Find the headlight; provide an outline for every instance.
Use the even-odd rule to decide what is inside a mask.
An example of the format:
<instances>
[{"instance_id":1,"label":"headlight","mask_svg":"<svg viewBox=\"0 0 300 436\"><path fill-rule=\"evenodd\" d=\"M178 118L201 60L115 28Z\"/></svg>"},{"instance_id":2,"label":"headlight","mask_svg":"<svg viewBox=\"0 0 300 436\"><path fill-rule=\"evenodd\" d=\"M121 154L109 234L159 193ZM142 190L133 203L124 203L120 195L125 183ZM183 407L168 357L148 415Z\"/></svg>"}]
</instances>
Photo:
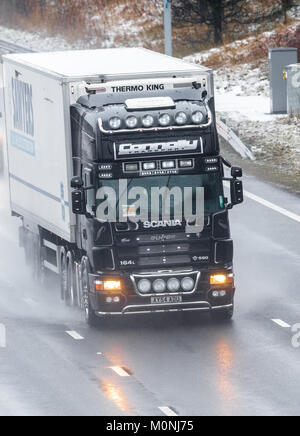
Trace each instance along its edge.
<instances>
[{"instance_id":1,"label":"headlight","mask_svg":"<svg viewBox=\"0 0 300 436\"><path fill-rule=\"evenodd\" d=\"M134 116L129 116L126 120L126 124L128 128L132 129L136 127L138 123L138 119Z\"/></svg>"},{"instance_id":2,"label":"headlight","mask_svg":"<svg viewBox=\"0 0 300 436\"><path fill-rule=\"evenodd\" d=\"M180 112L176 115L175 120L178 125L183 125L187 123L187 116L185 112Z\"/></svg>"},{"instance_id":3,"label":"headlight","mask_svg":"<svg viewBox=\"0 0 300 436\"><path fill-rule=\"evenodd\" d=\"M111 280L108 280L104 281L104 291L114 291L121 290L121 282L119 281Z\"/></svg>"},{"instance_id":4,"label":"headlight","mask_svg":"<svg viewBox=\"0 0 300 436\"><path fill-rule=\"evenodd\" d=\"M202 112L201 111L197 111L195 112L194 112L192 116L192 120L194 124L201 124L203 122L204 118L204 116Z\"/></svg>"},{"instance_id":5,"label":"headlight","mask_svg":"<svg viewBox=\"0 0 300 436\"><path fill-rule=\"evenodd\" d=\"M162 114L159 118L159 124L164 127L166 127L166 126L170 125L171 121L171 119L170 115L166 114Z\"/></svg>"},{"instance_id":6,"label":"headlight","mask_svg":"<svg viewBox=\"0 0 300 436\"><path fill-rule=\"evenodd\" d=\"M184 291L189 292L193 290L195 286L195 282L192 278L188 277L186 277L182 280L181 285Z\"/></svg>"},{"instance_id":7,"label":"headlight","mask_svg":"<svg viewBox=\"0 0 300 436\"><path fill-rule=\"evenodd\" d=\"M151 289L151 284L150 280L146 279L143 279L138 282L138 289L140 293L145 294L150 293Z\"/></svg>"},{"instance_id":8,"label":"headlight","mask_svg":"<svg viewBox=\"0 0 300 436\"><path fill-rule=\"evenodd\" d=\"M112 129L116 130L120 128L122 123L121 119L118 117L114 117L109 120L109 124Z\"/></svg>"},{"instance_id":9,"label":"headlight","mask_svg":"<svg viewBox=\"0 0 300 436\"><path fill-rule=\"evenodd\" d=\"M178 292L180 288L180 281L176 278L170 278L167 283L167 287L170 292Z\"/></svg>"},{"instance_id":10,"label":"headlight","mask_svg":"<svg viewBox=\"0 0 300 436\"><path fill-rule=\"evenodd\" d=\"M221 285L225 284L229 281L227 275L223 274L215 274L210 276L210 284L213 285Z\"/></svg>"},{"instance_id":11,"label":"headlight","mask_svg":"<svg viewBox=\"0 0 300 436\"><path fill-rule=\"evenodd\" d=\"M165 292L166 288L166 283L165 281L161 279L156 279L153 284L153 288L156 293L161 293Z\"/></svg>"},{"instance_id":12,"label":"headlight","mask_svg":"<svg viewBox=\"0 0 300 436\"><path fill-rule=\"evenodd\" d=\"M150 115L147 115L142 118L142 123L144 127L148 128L153 126L154 122L154 118Z\"/></svg>"}]
</instances>

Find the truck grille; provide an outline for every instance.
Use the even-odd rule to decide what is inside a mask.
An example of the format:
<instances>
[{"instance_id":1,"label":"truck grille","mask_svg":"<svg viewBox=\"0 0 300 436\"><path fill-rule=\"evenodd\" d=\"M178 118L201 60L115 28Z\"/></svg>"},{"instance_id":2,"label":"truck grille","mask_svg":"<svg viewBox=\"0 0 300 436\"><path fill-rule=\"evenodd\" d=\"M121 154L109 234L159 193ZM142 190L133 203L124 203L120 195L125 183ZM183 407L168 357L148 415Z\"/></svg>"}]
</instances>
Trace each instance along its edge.
<instances>
[{"instance_id":1,"label":"truck grille","mask_svg":"<svg viewBox=\"0 0 300 436\"><path fill-rule=\"evenodd\" d=\"M208 264L211 260L211 247L210 238L200 235L188 235L183 232L159 234L157 233L123 232L116 234L117 255L121 269L130 269L134 270L135 267L151 268L156 267L189 266L201 264L202 266Z\"/></svg>"}]
</instances>

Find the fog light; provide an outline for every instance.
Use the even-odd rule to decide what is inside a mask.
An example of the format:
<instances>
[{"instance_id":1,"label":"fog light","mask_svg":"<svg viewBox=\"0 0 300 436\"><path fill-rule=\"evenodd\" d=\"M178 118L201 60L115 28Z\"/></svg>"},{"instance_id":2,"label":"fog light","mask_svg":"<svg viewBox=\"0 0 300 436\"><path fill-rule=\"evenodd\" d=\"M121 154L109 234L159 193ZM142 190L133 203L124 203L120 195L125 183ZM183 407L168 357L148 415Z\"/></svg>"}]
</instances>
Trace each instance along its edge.
<instances>
[{"instance_id":1,"label":"fog light","mask_svg":"<svg viewBox=\"0 0 300 436\"><path fill-rule=\"evenodd\" d=\"M212 294L212 296L215 298L222 298L226 296L227 292L225 290L219 291L215 290L217 291L213 291Z\"/></svg>"},{"instance_id":2,"label":"fog light","mask_svg":"<svg viewBox=\"0 0 300 436\"><path fill-rule=\"evenodd\" d=\"M162 168L165 169L170 169L175 168L175 161L163 161L162 164Z\"/></svg>"},{"instance_id":3,"label":"fog light","mask_svg":"<svg viewBox=\"0 0 300 436\"><path fill-rule=\"evenodd\" d=\"M171 121L171 119L170 115L166 114L162 114L159 118L159 124L164 127L166 127L166 126L170 125Z\"/></svg>"},{"instance_id":4,"label":"fog light","mask_svg":"<svg viewBox=\"0 0 300 436\"><path fill-rule=\"evenodd\" d=\"M192 118L194 124L201 124L204 119L204 116L202 112L201 111L197 111L193 113Z\"/></svg>"},{"instance_id":5,"label":"fog light","mask_svg":"<svg viewBox=\"0 0 300 436\"><path fill-rule=\"evenodd\" d=\"M143 126L148 128L153 126L154 122L154 118L150 115L147 115L142 118L142 122Z\"/></svg>"},{"instance_id":6,"label":"fog light","mask_svg":"<svg viewBox=\"0 0 300 436\"><path fill-rule=\"evenodd\" d=\"M110 303L108 304L112 303L113 299L110 297L106 297L106 303Z\"/></svg>"},{"instance_id":7,"label":"fog light","mask_svg":"<svg viewBox=\"0 0 300 436\"><path fill-rule=\"evenodd\" d=\"M181 284L184 291L189 292L193 290L195 286L195 282L192 278L188 277L186 277L182 280Z\"/></svg>"},{"instance_id":8,"label":"fog light","mask_svg":"<svg viewBox=\"0 0 300 436\"><path fill-rule=\"evenodd\" d=\"M113 298L113 302L115 303L119 303L120 301L120 297L116 296Z\"/></svg>"},{"instance_id":9,"label":"fog light","mask_svg":"<svg viewBox=\"0 0 300 436\"><path fill-rule=\"evenodd\" d=\"M170 278L167 283L167 287L170 292L178 292L180 288L180 281L176 278Z\"/></svg>"},{"instance_id":10,"label":"fog light","mask_svg":"<svg viewBox=\"0 0 300 436\"><path fill-rule=\"evenodd\" d=\"M165 281L161 279L156 279L153 284L153 288L156 293L161 293L165 292L166 288L166 283Z\"/></svg>"},{"instance_id":11,"label":"fog light","mask_svg":"<svg viewBox=\"0 0 300 436\"><path fill-rule=\"evenodd\" d=\"M104 290L106 291L110 291L121 290L121 283L120 281L108 280L106 281L104 281Z\"/></svg>"},{"instance_id":12,"label":"fog light","mask_svg":"<svg viewBox=\"0 0 300 436\"><path fill-rule=\"evenodd\" d=\"M187 123L187 116L185 112L180 112L176 115L175 120L178 125L183 125Z\"/></svg>"},{"instance_id":13,"label":"fog light","mask_svg":"<svg viewBox=\"0 0 300 436\"><path fill-rule=\"evenodd\" d=\"M227 275L223 274L215 274L210 276L210 284L213 285L219 285L227 283L228 277L227 279Z\"/></svg>"},{"instance_id":14,"label":"fog light","mask_svg":"<svg viewBox=\"0 0 300 436\"><path fill-rule=\"evenodd\" d=\"M134 116L129 116L126 120L126 124L128 128L132 129L136 127L138 123L138 119Z\"/></svg>"},{"instance_id":15,"label":"fog light","mask_svg":"<svg viewBox=\"0 0 300 436\"><path fill-rule=\"evenodd\" d=\"M151 284L150 280L146 279L143 279L138 282L138 289L140 293L145 294L149 293L151 290Z\"/></svg>"},{"instance_id":16,"label":"fog light","mask_svg":"<svg viewBox=\"0 0 300 436\"><path fill-rule=\"evenodd\" d=\"M126 163L125 166L125 171L128 172L138 172L139 170L139 163Z\"/></svg>"},{"instance_id":17,"label":"fog light","mask_svg":"<svg viewBox=\"0 0 300 436\"><path fill-rule=\"evenodd\" d=\"M191 159L187 160L180 160L179 163L179 167L182 168L189 168L193 167L193 160Z\"/></svg>"},{"instance_id":18,"label":"fog light","mask_svg":"<svg viewBox=\"0 0 300 436\"><path fill-rule=\"evenodd\" d=\"M143 166L143 170L155 170L156 168L156 163L154 162L149 162L147 163L143 163L142 168Z\"/></svg>"},{"instance_id":19,"label":"fog light","mask_svg":"<svg viewBox=\"0 0 300 436\"><path fill-rule=\"evenodd\" d=\"M118 117L114 117L109 120L109 124L112 129L116 130L120 128L122 123L121 119Z\"/></svg>"}]
</instances>

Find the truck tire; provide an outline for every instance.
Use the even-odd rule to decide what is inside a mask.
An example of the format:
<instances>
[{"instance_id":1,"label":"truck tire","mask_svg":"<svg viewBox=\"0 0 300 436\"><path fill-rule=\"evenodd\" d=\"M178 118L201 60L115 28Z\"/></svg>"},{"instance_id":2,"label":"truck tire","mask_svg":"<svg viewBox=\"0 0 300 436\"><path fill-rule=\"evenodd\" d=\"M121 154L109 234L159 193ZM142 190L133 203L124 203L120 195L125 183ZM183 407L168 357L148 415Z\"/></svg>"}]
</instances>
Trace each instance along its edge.
<instances>
[{"instance_id":1,"label":"truck tire","mask_svg":"<svg viewBox=\"0 0 300 436\"><path fill-rule=\"evenodd\" d=\"M66 270L67 274L64 299L67 306L71 307L75 307L77 303L76 281L75 279L74 268L74 264L72 252L68 251L66 258Z\"/></svg>"},{"instance_id":2,"label":"truck tire","mask_svg":"<svg viewBox=\"0 0 300 436\"><path fill-rule=\"evenodd\" d=\"M232 320L234 313L234 306L231 308L221 309L214 311L211 312L211 316L214 321L224 322Z\"/></svg>"},{"instance_id":3,"label":"truck tire","mask_svg":"<svg viewBox=\"0 0 300 436\"><path fill-rule=\"evenodd\" d=\"M90 271L89 261L87 257L83 257L82 259L81 266L81 284L83 299L83 305L85 314L85 318L86 322L90 327L94 327L98 325L98 319L94 311L91 306L90 299L89 271Z\"/></svg>"}]
</instances>

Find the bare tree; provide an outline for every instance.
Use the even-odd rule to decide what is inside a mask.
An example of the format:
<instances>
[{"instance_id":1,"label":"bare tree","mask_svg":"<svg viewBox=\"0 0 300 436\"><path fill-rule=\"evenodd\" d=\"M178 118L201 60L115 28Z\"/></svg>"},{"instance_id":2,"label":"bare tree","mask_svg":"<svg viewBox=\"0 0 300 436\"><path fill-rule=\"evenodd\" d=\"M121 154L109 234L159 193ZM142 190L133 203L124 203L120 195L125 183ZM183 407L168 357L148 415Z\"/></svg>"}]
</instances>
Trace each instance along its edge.
<instances>
[{"instance_id":1,"label":"bare tree","mask_svg":"<svg viewBox=\"0 0 300 436\"><path fill-rule=\"evenodd\" d=\"M175 21L180 22L184 22L192 24L205 24L209 27L213 28L214 34L214 42L217 44L223 42L223 36L224 28L227 24L240 22L242 16L246 14L245 8L247 4L247 0L173 0L172 4L173 8Z\"/></svg>"},{"instance_id":2,"label":"bare tree","mask_svg":"<svg viewBox=\"0 0 300 436\"><path fill-rule=\"evenodd\" d=\"M282 15L284 19L284 23L287 23L287 14L288 10L294 6L295 6L295 1L293 0L281 0Z\"/></svg>"}]
</instances>

